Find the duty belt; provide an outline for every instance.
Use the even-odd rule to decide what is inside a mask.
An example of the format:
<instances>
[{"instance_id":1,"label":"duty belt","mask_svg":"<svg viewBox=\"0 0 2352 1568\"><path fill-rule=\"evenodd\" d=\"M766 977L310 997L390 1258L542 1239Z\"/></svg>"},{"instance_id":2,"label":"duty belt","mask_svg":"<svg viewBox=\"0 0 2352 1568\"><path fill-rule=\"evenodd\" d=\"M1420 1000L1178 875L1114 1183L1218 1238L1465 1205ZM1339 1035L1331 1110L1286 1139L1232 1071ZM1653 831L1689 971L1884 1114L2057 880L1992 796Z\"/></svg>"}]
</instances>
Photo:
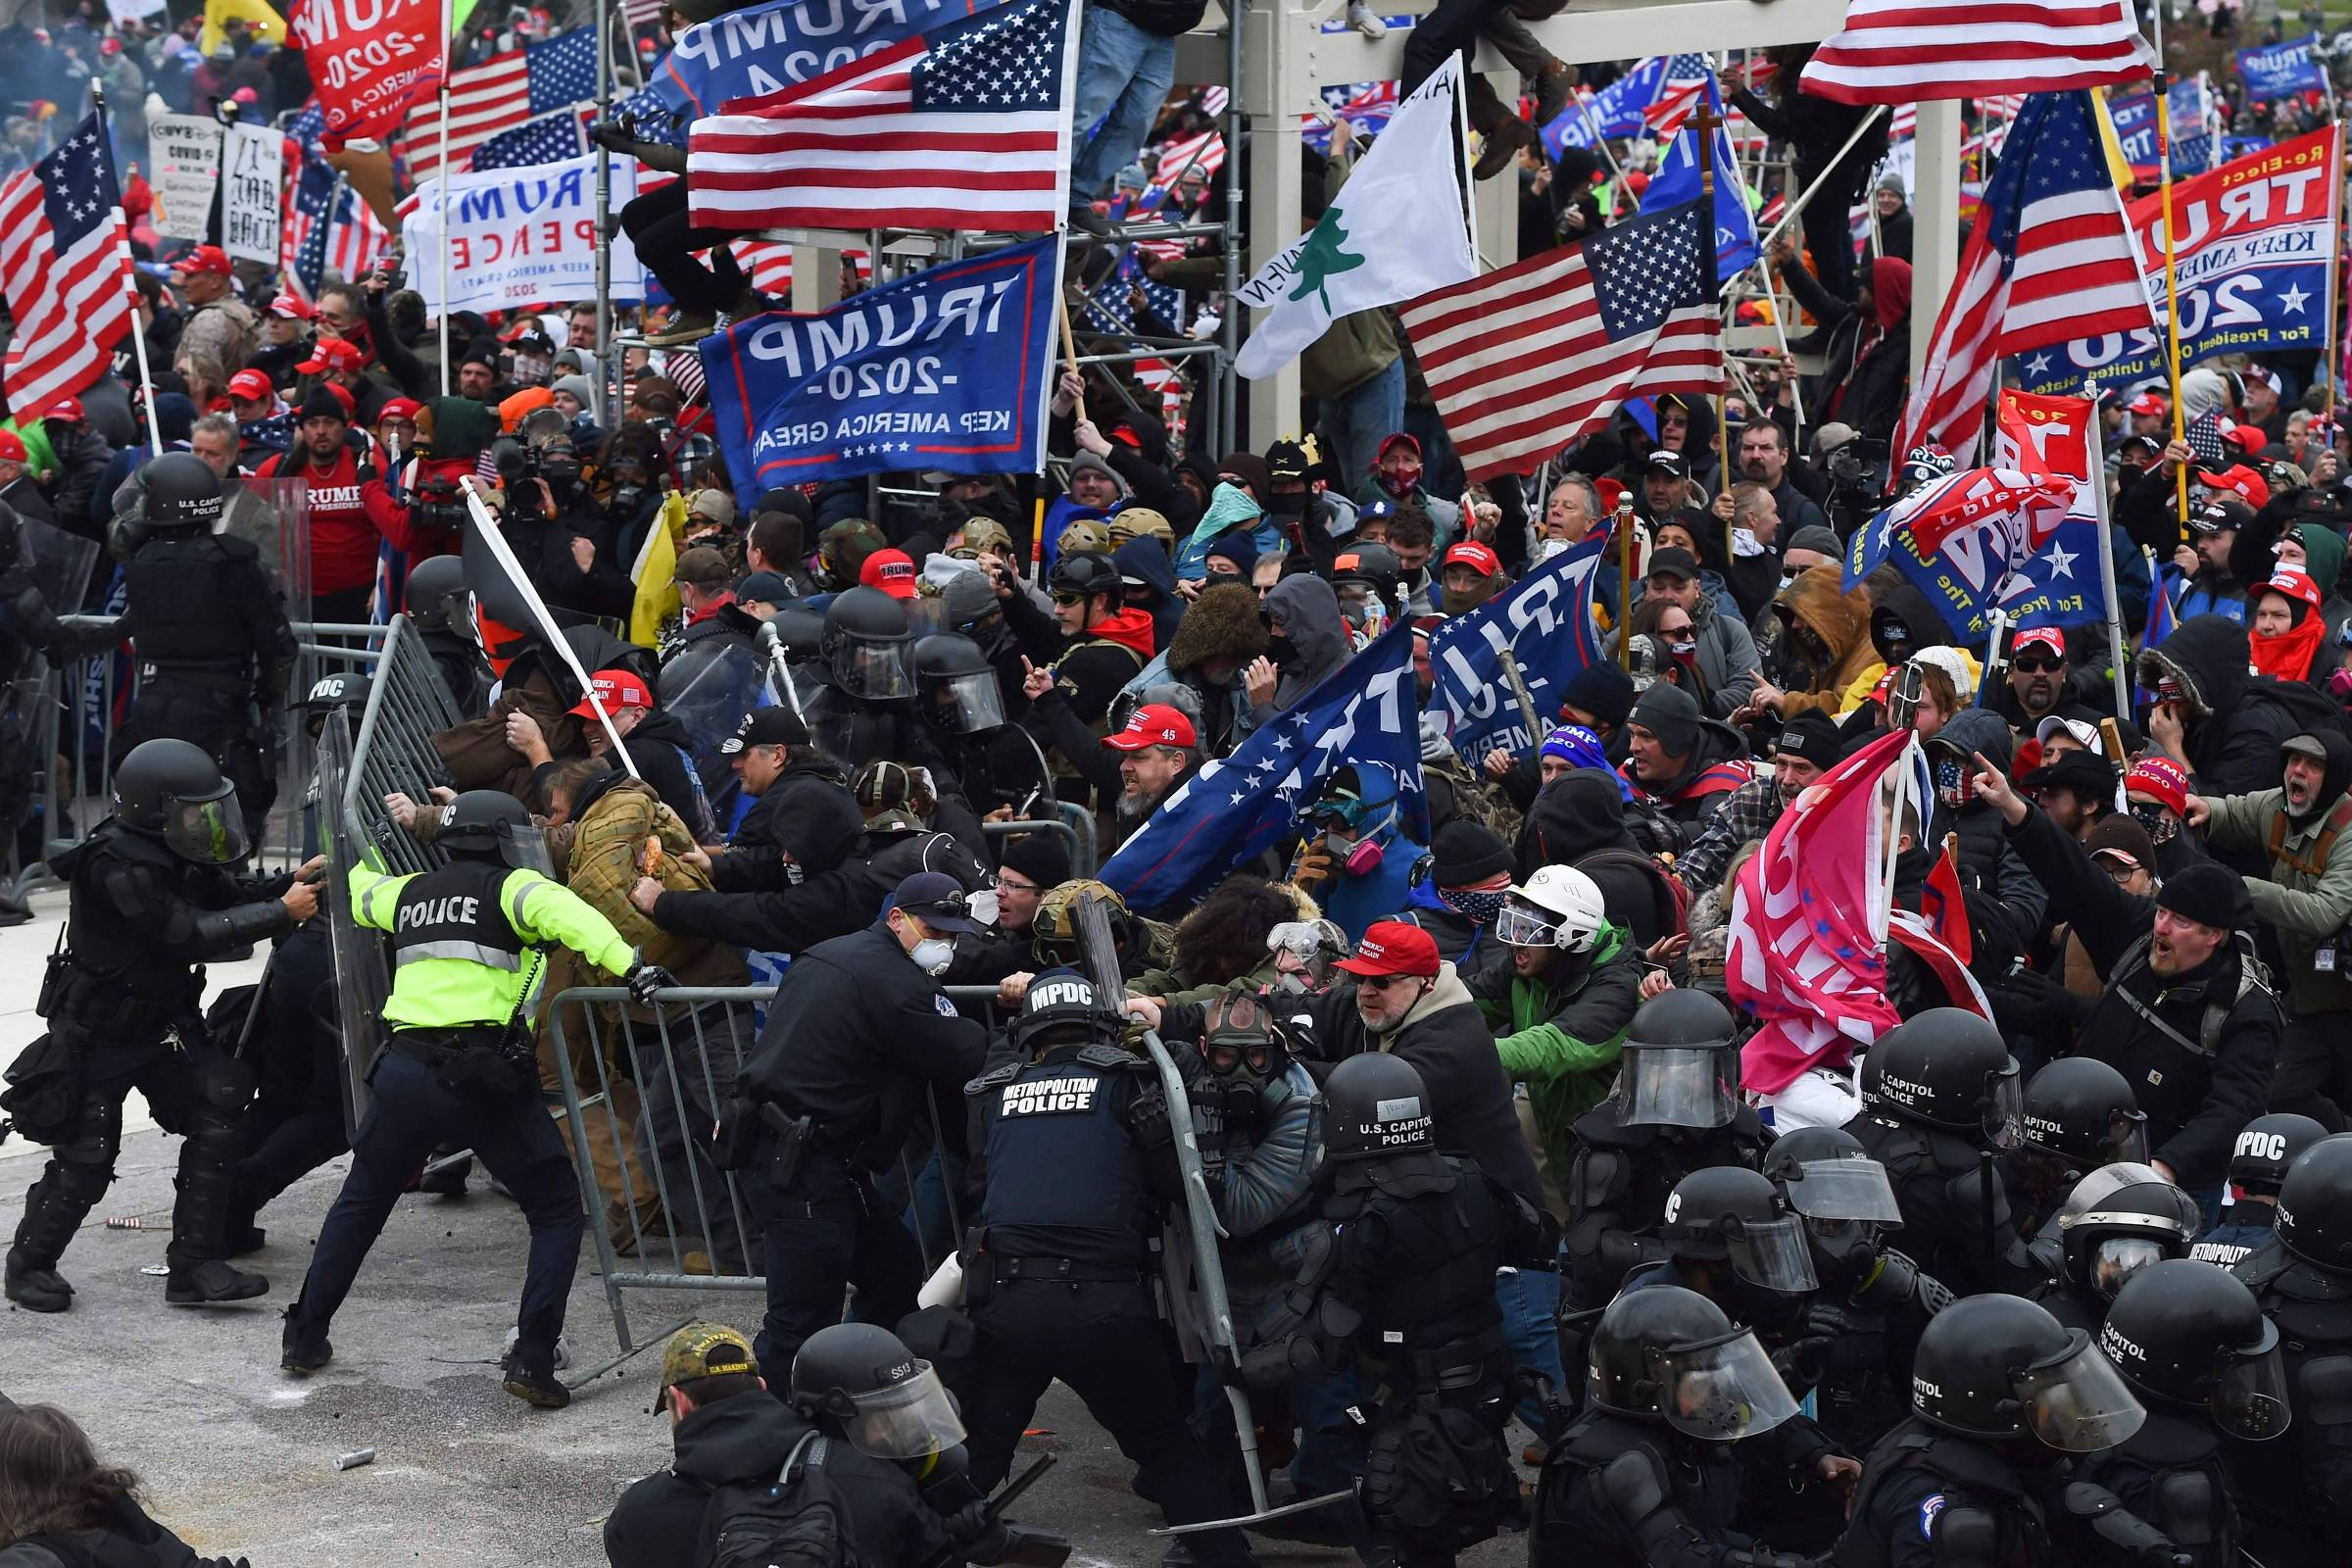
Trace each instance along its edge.
<instances>
[{"instance_id":1,"label":"duty belt","mask_svg":"<svg viewBox=\"0 0 2352 1568\"><path fill-rule=\"evenodd\" d=\"M205 662L181 662L142 659L136 662L140 680L150 680L160 677L194 680L229 693L243 692L252 682L250 663L244 661L225 663Z\"/></svg>"},{"instance_id":2,"label":"duty belt","mask_svg":"<svg viewBox=\"0 0 2352 1568\"><path fill-rule=\"evenodd\" d=\"M476 1045L495 1044L502 1028L498 1023L486 1022L453 1027L408 1028L394 1030L386 1043L386 1049L429 1066L436 1065L451 1055Z\"/></svg>"},{"instance_id":3,"label":"duty belt","mask_svg":"<svg viewBox=\"0 0 2352 1568\"><path fill-rule=\"evenodd\" d=\"M1020 1280L1070 1283L1106 1282L1134 1282L1141 1278L1140 1270L1133 1266L1122 1266L1076 1259L1034 1256L1006 1256L989 1254L992 1259L994 1278L1000 1284Z\"/></svg>"}]
</instances>

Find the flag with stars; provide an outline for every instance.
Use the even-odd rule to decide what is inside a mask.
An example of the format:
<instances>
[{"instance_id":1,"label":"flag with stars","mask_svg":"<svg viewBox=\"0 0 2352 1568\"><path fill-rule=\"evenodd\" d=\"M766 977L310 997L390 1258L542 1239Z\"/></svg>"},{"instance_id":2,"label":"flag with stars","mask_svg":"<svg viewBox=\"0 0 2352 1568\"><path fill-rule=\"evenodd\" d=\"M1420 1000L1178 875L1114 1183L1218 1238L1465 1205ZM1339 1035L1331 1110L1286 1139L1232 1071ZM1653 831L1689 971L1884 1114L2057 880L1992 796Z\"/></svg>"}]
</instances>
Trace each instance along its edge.
<instances>
[{"instance_id":1,"label":"flag with stars","mask_svg":"<svg viewBox=\"0 0 2352 1568\"><path fill-rule=\"evenodd\" d=\"M530 121L596 98L595 28L579 27L454 73L450 79L448 156L456 171L466 171L478 148L505 132L522 127ZM402 125L412 188L419 186L440 172L442 153L439 95L430 93L416 100Z\"/></svg>"},{"instance_id":2,"label":"flag with stars","mask_svg":"<svg viewBox=\"0 0 2352 1568\"><path fill-rule=\"evenodd\" d=\"M1255 730L1226 759L1209 760L1163 802L1099 873L1135 909L1158 909L1187 905L1237 866L1270 850L1282 848L1299 829L1301 818L1341 768L1355 768L1366 800L1395 799L1400 837L1425 843L1426 819L1411 622L1400 618L1285 711Z\"/></svg>"},{"instance_id":3,"label":"flag with stars","mask_svg":"<svg viewBox=\"0 0 2352 1568\"><path fill-rule=\"evenodd\" d=\"M1995 419L1995 464L2002 467L2060 479L2070 488L2065 515L2047 540L2009 575L1994 601L2015 630L2070 626L2121 615L2120 606L2108 607L2096 553L2104 537L2090 476L2105 484L2104 460L2096 445L2096 411L2090 398L2037 396L2004 388Z\"/></svg>"},{"instance_id":4,"label":"flag with stars","mask_svg":"<svg viewBox=\"0 0 2352 1568\"><path fill-rule=\"evenodd\" d=\"M469 167L476 172L564 162L591 152L585 133L584 112L593 115L593 105L571 105L552 115L539 117L516 128L500 133L481 143L472 153Z\"/></svg>"},{"instance_id":5,"label":"flag with stars","mask_svg":"<svg viewBox=\"0 0 2352 1568\"><path fill-rule=\"evenodd\" d=\"M2033 94L2007 138L1929 343L1925 365L1890 447L1899 452L1926 442L1940 442L1964 465L1974 459L1982 436L1983 416L2001 357L2100 334L2153 333L2155 324L2141 280L2140 260L2108 169L2088 90Z\"/></svg>"},{"instance_id":6,"label":"flag with stars","mask_svg":"<svg viewBox=\"0 0 2352 1568\"><path fill-rule=\"evenodd\" d=\"M1051 231L1062 225L1067 211L1077 7L1072 0L1018 0L897 43L807 82L731 104L721 114L695 121L689 133L689 213L697 225L731 231L783 227L858 230L893 227L1026 232Z\"/></svg>"},{"instance_id":7,"label":"flag with stars","mask_svg":"<svg viewBox=\"0 0 2352 1568\"><path fill-rule=\"evenodd\" d=\"M1702 79L1694 85L1689 105L1673 119L1679 131L1672 134L1667 150L1642 198L1642 211L1663 210L1698 200L1701 189L1696 126L1690 126L1688 135L1679 132L1702 99L1718 118L1713 155L1714 202L1718 281L1728 281L1755 264L1760 254L1754 217L1726 127L1721 120L1724 105L1712 74L1701 64Z\"/></svg>"},{"instance_id":8,"label":"flag with stars","mask_svg":"<svg viewBox=\"0 0 2352 1568\"><path fill-rule=\"evenodd\" d=\"M1990 609L2007 605L2011 579L2052 544L2068 513L2075 485L2043 468L2037 473L2010 467L1972 467L1929 483L1908 494L1852 536L1844 563L1842 587L1850 593L1878 566L1891 563L1936 606L1956 640L1980 641L1988 633Z\"/></svg>"},{"instance_id":9,"label":"flag with stars","mask_svg":"<svg viewBox=\"0 0 2352 1568\"><path fill-rule=\"evenodd\" d=\"M119 186L103 122L94 113L75 125L59 149L0 186L0 293L10 304L15 323L0 375L10 407L33 411L86 388L109 368L111 347L131 324L127 289L131 265Z\"/></svg>"}]
</instances>

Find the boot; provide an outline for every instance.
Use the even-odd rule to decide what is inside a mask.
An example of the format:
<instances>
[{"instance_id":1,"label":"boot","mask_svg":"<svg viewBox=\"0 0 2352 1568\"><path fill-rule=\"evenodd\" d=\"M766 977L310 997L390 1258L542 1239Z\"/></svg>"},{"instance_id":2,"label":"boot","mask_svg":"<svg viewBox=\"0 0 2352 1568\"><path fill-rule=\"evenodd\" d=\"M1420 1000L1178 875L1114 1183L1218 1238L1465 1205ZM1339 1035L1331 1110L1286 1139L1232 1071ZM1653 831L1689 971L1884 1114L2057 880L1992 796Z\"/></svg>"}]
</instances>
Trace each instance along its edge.
<instances>
[{"instance_id":1,"label":"boot","mask_svg":"<svg viewBox=\"0 0 2352 1568\"><path fill-rule=\"evenodd\" d=\"M74 1289L53 1267L40 1267L31 1262L21 1248L12 1248L5 1257L5 1298L29 1311L44 1313L63 1313L71 1307Z\"/></svg>"},{"instance_id":2,"label":"boot","mask_svg":"<svg viewBox=\"0 0 2352 1568\"><path fill-rule=\"evenodd\" d=\"M1571 99L1573 88L1578 78L1576 69L1555 59L1544 69L1537 79L1537 105L1533 122L1540 126L1548 125L1566 110Z\"/></svg>"},{"instance_id":3,"label":"boot","mask_svg":"<svg viewBox=\"0 0 2352 1568\"><path fill-rule=\"evenodd\" d=\"M282 1337L281 1369L297 1376L306 1377L326 1366L332 1360L332 1348L322 1325L314 1325L299 1316L300 1301L286 1310Z\"/></svg>"},{"instance_id":4,"label":"boot","mask_svg":"<svg viewBox=\"0 0 2352 1568\"><path fill-rule=\"evenodd\" d=\"M220 1257L172 1263L166 1285L166 1303L175 1305L216 1304L258 1298L266 1293L270 1284L265 1276L240 1270Z\"/></svg>"},{"instance_id":5,"label":"boot","mask_svg":"<svg viewBox=\"0 0 2352 1568\"><path fill-rule=\"evenodd\" d=\"M1521 149L1535 144L1538 138L1533 128L1514 116L1501 121L1484 134L1481 152L1473 171L1474 178L1482 181L1497 176L1509 168Z\"/></svg>"},{"instance_id":6,"label":"boot","mask_svg":"<svg viewBox=\"0 0 2352 1568\"><path fill-rule=\"evenodd\" d=\"M674 347L697 343L713 332L717 326L717 318L710 312L688 312L679 316L662 332L646 334L642 341L649 347Z\"/></svg>"},{"instance_id":7,"label":"boot","mask_svg":"<svg viewBox=\"0 0 2352 1568\"><path fill-rule=\"evenodd\" d=\"M267 1245L267 1233L265 1229L251 1224L230 1227L224 1247L224 1255L232 1258L251 1255L264 1250Z\"/></svg>"},{"instance_id":8,"label":"boot","mask_svg":"<svg viewBox=\"0 0 2352 1568\"><path fill-rule=\"evenodd\" d=\"M563 1409L570 1403L570 1392L555 1377L551 1353L543 1351L525 1351L518 1348L505 1358L502 1388L510 1394L540 1409Z\"/></svg>"},{"instance_id":9,"label":"boot","mask_svg":"<svg viewBox=\"0 0 2352 1568\"><path fill-rule=\"evenodd\" d=\"M415 1187L416 1191L434 1196L461 1198L466 1197L467 1180L473 1163L470 1157L438 1170L420 1175ZM453 1149L437 1149L427 1161L428 1167L431 1161L457 1152Z\"/></svg>"},{"instance_id":10,"label":"boot","mask_svg":"<svg viewBox=\"0 0 2352 1568\"><path fill-rule=\"evenodd\" d=\"M166 1293L169 1305L207 1304L254 1298L269 1290L266 1277L237 1269L226 1261L229 1224L236 1204L233 1125L208 1105L193 1113L181 1150Z\"/></svg>"},{"instance_id":11,"label":"boot","mask_svg":"<svg viewBox=\"0 0 2352 1568\"><path fill-rule=\"evenodd\" d=\"M31 1311L52 1313L68 1311L74 1289L56 1270L56 1265L103 1187L85 1202L74 1193L74 1169L51 1162L47 1178L29 1185L25 1198L25 1208L5 1262L5 1298Z\"/></svg>"}]
</instances>

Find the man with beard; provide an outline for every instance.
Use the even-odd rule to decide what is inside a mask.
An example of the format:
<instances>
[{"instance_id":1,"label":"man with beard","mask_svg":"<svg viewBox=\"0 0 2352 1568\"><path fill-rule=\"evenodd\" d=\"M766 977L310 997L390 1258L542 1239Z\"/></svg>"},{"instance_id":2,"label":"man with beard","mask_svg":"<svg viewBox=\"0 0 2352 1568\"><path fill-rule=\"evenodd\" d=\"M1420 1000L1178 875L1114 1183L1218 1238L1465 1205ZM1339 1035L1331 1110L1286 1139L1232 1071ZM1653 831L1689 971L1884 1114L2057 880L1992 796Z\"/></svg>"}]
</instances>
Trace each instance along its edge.
<instances>
[{"instance_id":1,"label":"man with beard","mask_svg":"<svg viewBox=\"0 0 2352 1568\"><path fill-rule=\"evenodd\" d=\"M1836 765L1841 751L1836 722L1826 710L1817 709L1798 712L1786 721L1777 740L1771 774L1755 778L1734 791L1678 864L1679 874L1693 898L1719 885L1738 851L1747 843L1762 839L1800 793Z\"/></svg>"},{"instance_id":2,"label":"man with beard","mask_svg":"<svg viewBox=\"0 0 2352 1568\"><path fill-rule=\"evenodd\" d=\"M1054 688L1051 670L1035 670L1023 689L1051 728L1050 738L1099 795L1111 797L1119 843L1134 833L1159 805L1202 760L1195 724L1180 709L1164 704L1146 704L1136 709L1123 728L1102 739L1100 745L1078 750L1078 722L1065 704L1042 702ZM1104 844L1105 857L1117 845Z\"/></svg>"},{"instance_id":3,"label":"man with beard","mask_svg":"<svg viewBox=\"0 0 2352 1568\"><path fill-rule=\"evenodd\" d=\"M1727 724L1702 716L1696 701L1678 687L1662 683L1649 687L1636 704L1628 720L1628 760L1625 770L1643 799L1658 807L1667 818L1679 826L1686 844L1694 843L1706 823L1752 775L1744 740Z\"/></svg>"},{"instance_id":4,"label":"man with beard","mask_svg":"<svg viewBox=\"0 0 2352 1568\"><path fill-rule=\"evenodd\" d=\"M2352 740L2332 729L2294 735L2280 747L2281 788L2235 797L2190 796L2186 820L2205 829L2209 845L2218 851L2267 845L2269 876L2243 878L2255 915L2277 930L2285 960L2289 1006L2270 1100L2271 1109L2310 1114L2334 1132L2346 1131L2352 1085L2348 1084L2346 1013L2352 1011L2352 985L2341 972L2352 954L2339 952L2339 937L2352 913L2352 847L2338 859L2333 853L2344 830L2352 824Z\"/></svg>"},{"instance_id":5,"label":"man with beard","mask_svg":"<svg viewBox=\"0 0 2352 1568\"><path fill-rule=\"evenodd\" d=\"M1871 669L1881 667L1871 638L1871 597L1866 591L1842 589L1840 567L1831 563L1802 571L1777 594L1769 612L1773 623L1761 655L1763 678L1755 683L1747 710L1730 714L1734 725L1761 718L1768 722L1810 710L1838 712L1849 687Z\"/></svg>"},{"instance_id":6,"label":"man with beard","mask_svg":"<svg viewBox=\"0 0 2352 1568\"><path fill-rule=\"evenodd\" d=\"M2064 631L2046 626L2020 632L2010 644L2006 681L1988 694L1988 703L2022 737L2035 732L2043 720L2053 715L2095 723L2099 714L2074 700L2071 678L2072 671Z\"/></svg>"},{"instance_id":7,"label":"man with beard","mask_svg":"<svg viewBox=\"0 0 2352 1568\"><path fill-rule=\"evenodd\" d=\"M258 477L299 477L306 491L310 535L310 606L313 619L330 623L365 622L375 584L380 534L368 516L362 489L376 473L346 441L350 423L342 403L323 387L317 387L300 406L295 449L270 458L257 470Z\"/></svg>"},{"instance_id":8,"label":"man with beard","mask_svg":"<svg viewBox=\"0 0 2352 1568\"><path fill-rule=\"evenodd\" d=\"M1759 419L1747 423L1740 432L1738 447L1739 476L1769 491L1782 527L1789 532L1811 526L1828 526L1829 520L1819 506L1797 488L1788 475L1789 452L1788 435L1775 420Z\"/></svg>"},{"instance_id":9,"label":"man with beard","mask_svg":"<svg viewBox=\"0 0 2352 1568\"><path fill-rule=\"evenodd\" d=\"M1444 556L1440 581L1442 612L1450 617L1464 614L1509 588L1510 581L1497 555L1490 546L1466 540L1450 547Z\"/></svg>"}]
</instances>

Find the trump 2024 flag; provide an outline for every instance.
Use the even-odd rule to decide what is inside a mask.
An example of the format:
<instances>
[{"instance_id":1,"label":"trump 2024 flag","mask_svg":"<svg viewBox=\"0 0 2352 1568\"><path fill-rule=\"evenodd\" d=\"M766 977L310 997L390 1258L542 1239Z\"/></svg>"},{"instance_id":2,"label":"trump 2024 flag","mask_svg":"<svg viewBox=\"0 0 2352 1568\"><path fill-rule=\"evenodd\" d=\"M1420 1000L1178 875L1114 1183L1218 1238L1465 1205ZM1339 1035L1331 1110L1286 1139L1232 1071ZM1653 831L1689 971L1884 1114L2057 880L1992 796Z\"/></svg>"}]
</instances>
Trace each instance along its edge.
<instances>
[{"instance_id":1,"label":"trump 2024 flag","mask_svg":"<svg viewBox=\"0 0 2352 1568\"><path fill-rule=\"evenodd\" d=\"M1340 317L1392 304L1466 281L1476 273L1475 253L1466 216L1467 169L1458 127L1462 82L1458 56L1452 55L1405 99L1312 227L1236 292L1240 303L1270 313L1254 324L1235 363L1240 374L1254 379L1274 373L1307 348Z\"/></svg>"}]
</instances>

